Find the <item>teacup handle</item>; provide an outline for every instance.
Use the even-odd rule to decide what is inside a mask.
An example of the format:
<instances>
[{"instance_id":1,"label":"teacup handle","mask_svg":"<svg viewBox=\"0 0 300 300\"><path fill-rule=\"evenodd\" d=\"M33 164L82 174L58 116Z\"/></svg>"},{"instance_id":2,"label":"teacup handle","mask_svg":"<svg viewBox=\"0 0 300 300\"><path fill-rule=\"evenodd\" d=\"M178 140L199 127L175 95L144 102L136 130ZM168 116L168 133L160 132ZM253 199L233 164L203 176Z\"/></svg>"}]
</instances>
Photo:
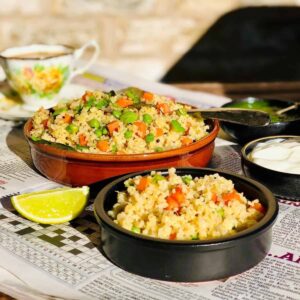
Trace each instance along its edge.
<instances>
[{"instance_id":1,"label":"teacup handle","mask_svg":"<svg viewBox=\"0 0 300 300\"><path fill-rule=\"evenodd\" d=\"M77 68L73 71L71 77L84 73L95 61L97 58L100 52L100 48L98 44L95 40L91 40L85 44L80 48L76 50L75 49L74 56L75 60L74 63L75 63L79 60L89 47L90 47L94 48L94 52L91 57L86 63L84 66Z\"/></svg>"}]
</instances>

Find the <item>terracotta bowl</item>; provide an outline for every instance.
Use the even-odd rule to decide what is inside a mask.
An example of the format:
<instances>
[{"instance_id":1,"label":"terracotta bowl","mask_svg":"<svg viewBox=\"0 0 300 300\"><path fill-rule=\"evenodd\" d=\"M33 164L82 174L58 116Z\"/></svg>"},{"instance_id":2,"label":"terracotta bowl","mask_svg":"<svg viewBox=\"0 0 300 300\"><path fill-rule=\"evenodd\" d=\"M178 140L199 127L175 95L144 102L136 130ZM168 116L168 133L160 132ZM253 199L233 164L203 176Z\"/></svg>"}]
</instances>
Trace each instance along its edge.
<instances>
[{"instance_id":1,"label":"terracotta bowl","mask_svg":"<svg viewBox=\"0 0 300 300\"><path fill-rule=\"evenodd\" d=\"M30 139L29 133L32 127L32 120L29 118L24 127L24 134L30 146L31 155L35 166L41 173L49 179L62 184L73 186L77 186L88 185L95 182L126 173L165 167L204 167L209 163L214 149L214 142L219 130L219 123L215 120L205 120L210 127L208 135L198 141L187 146L167 151L157 153L141 154L126 154L122 155L102 154L88 154L62 149L51 145L34 142Z\"/></svg>"}]
</instances>

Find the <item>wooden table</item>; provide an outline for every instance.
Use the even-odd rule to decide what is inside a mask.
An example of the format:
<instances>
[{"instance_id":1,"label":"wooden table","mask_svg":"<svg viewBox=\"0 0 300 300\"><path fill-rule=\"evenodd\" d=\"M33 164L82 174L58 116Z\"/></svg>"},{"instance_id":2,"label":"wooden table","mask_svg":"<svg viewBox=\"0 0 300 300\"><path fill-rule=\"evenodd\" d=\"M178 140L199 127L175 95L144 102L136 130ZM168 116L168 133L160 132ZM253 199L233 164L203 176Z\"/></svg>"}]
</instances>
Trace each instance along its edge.
<instances>
[{"instance_id":1,"label":"wooden table","mask_svg":"<svg viewBox=\"0 0 300 300\"><path fill-rule=\"evenodd\" d=\"M216 94L221 95L225 95L232 98L239 98L251 96L256 97L265 97L277 99L296 100L300 101L300 81L296 81L292 82L268 82L246 83L186 83L176 84L177 87L196 91L202 91Z\"/></svg>"}]
</instances>

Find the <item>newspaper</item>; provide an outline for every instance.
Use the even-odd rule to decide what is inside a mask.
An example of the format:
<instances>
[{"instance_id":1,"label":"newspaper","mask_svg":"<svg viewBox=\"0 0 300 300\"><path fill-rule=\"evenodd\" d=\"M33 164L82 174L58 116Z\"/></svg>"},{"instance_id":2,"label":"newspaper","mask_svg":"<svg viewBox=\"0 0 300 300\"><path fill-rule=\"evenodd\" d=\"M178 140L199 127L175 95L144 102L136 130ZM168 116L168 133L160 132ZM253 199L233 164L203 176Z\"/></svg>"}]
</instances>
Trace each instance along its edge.
<instances>
[{"instance_id":1,"label":"newspaper","mask_svg":"<svg viewBox=\"0 0 300 300\"><path fill-rule=\"evenodd\" d=\"M28 146L22 134L22 126L16 123L0 120L0 242L0 290L18 299L135 299L143 300L222 299L300 299L300 202L279 200L280 206L279 216L273 228L273 242L270 252L264 260L255 267L237 276L223 280L201 283L177 283L154 280L131 274L117 267L105 258L99 250L100 231L92 212L92 200L83 215L69 223L58 225L40 225L24 219L14 211L10 203L10 195L60 186L45 178L36 171L32 163ZM161 84L145 82L100 68L93 68L90 73L76 79L77 83L91 88L116 89L135 85L148 90L173 96L191 104L205 106L219 106L229 99L203 93L184 91ZM241 174L239 146L235 144L221 139L217 139L215 151L209 167L232 171Z\"/></svg>"}]
</instances>

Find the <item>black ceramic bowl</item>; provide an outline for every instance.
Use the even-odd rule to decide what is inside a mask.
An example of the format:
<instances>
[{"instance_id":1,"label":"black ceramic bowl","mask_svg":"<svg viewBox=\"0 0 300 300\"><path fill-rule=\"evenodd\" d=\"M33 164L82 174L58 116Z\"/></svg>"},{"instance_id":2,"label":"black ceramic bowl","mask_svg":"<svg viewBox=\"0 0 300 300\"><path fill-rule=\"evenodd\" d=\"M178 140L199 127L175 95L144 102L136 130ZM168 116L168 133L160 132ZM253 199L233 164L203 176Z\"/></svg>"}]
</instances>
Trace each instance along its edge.
<instances>
[{"instance_id":1,"label":"black ceramic bowl","mask_svg":"<svg viewBox=\"0 0 300 300\"><path fill-rule=\"evenodd\" d=\"M179 168L176 173L180 175L190 174L194 177L217 173L233 181L237 190L242 191L249 200L259 198L261 202L266 208L266 215L255 225L230 237L200 241L174 241L148 237L124 229L114 223L107 213L117 200L117 191L125 190L124 181L130 177L149 174L150 171L131 174L122 177L108 184L98 195L94 203L95 215L101 227L101 246L103 251L112 262L121 268L133 273L151 278L170 281L191 282L207 281L225 278L246 271L260 262L267 254L270 248L272 239L272 227L278 213L278 206L271 192L262 185L250 179L229 173L213 169ZM167 174L167 169L160 169L163 174Z\"/></svg>"},{"instance_id":2,"label":"black ceramic bowl","mask_svg":"<svg viewBox=\"0 0 300 300\"><path fill-rule=\"evenodd\" d=\"M277 196L281 198L293 200L300 200L300 175L281 172L269 169L259 165L251 161L248 157L257 144L279 138L288 139L298 140L300 143L300 136L273 136L271 137L267 137L254 140L245 145L241 150L242 154L242 168L245 175L253 178L259 181L264 184Z\"/></svg>"},{"instance_id":3,"label":"black ceramic bowl","mask_svg":"<svg viewBox=\"0 0 300 300\"><path fill-rule=\"evenodd\" d=\"M280 135L300 135L300 105L298 108L290 111L286 113L286 116L292 117L293 119L288 121L284 121L272 122L268 125L264 126L251 126L240 124L236 124L222 121L220 124L222 129L229 135L235 139L241 144L245 144L245 143L258 138L267 136ZM263 101L268 103L270 106L277 107L280 109L285 108L294 104L294 102L281 100L269 99L263 99ZM261 99L250 97L242 99L235 100L222 106L223 107L231 107L236 104L241 102L246 103L250 105L257 101L261 101Z\"/></svg>"}]
</instances>

